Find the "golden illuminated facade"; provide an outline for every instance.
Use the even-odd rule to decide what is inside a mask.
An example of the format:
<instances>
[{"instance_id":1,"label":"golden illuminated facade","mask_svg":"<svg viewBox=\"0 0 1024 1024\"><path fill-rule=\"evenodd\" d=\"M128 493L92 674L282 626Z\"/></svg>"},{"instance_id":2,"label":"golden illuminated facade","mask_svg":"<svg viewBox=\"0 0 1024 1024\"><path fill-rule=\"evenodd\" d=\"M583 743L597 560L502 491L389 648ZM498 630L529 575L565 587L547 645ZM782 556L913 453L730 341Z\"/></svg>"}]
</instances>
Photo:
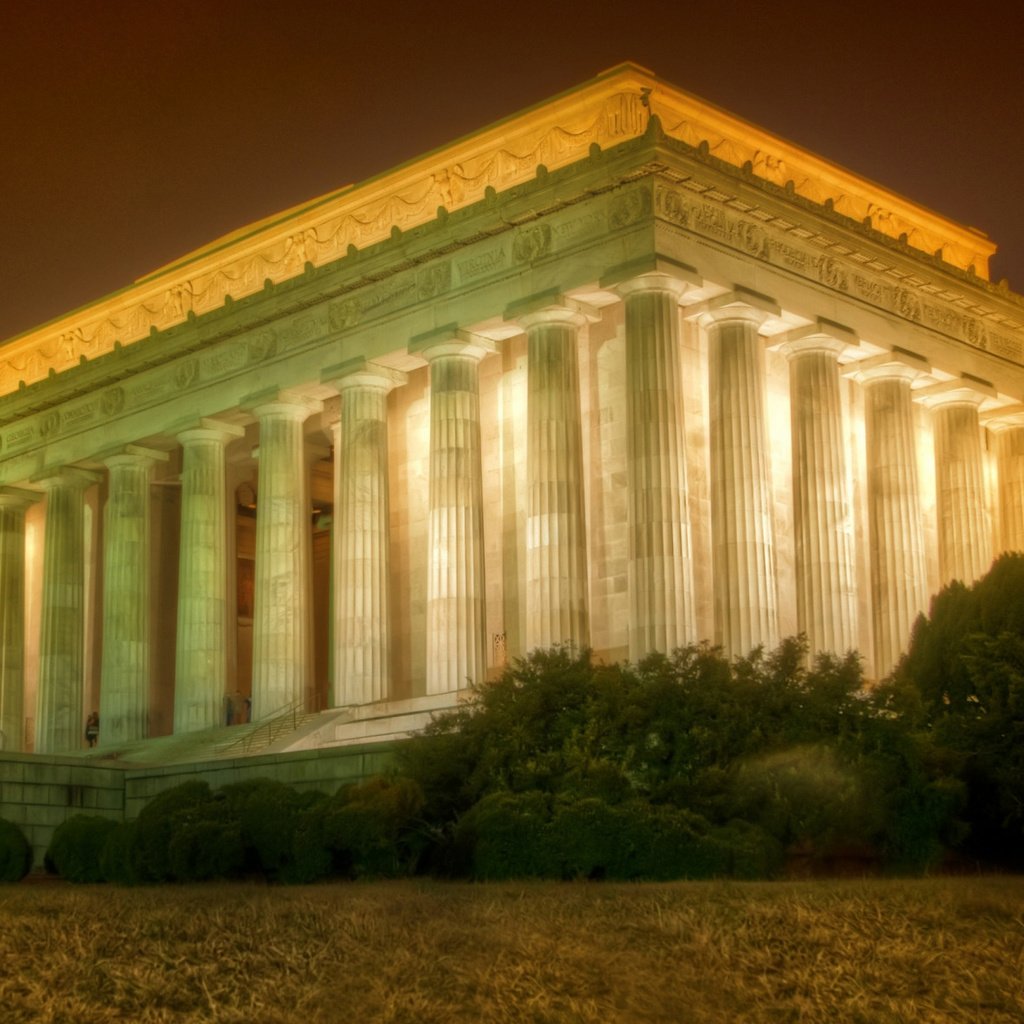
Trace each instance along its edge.
<instances>
[{"instance_id":1,"label":"golden illuminated facade","mask_svg":"<svg viewBox=\"0 0 1024 1024\"><path fill-rule=\"evenodd\" d=\"M734 656L802 630L814 651L860 649L870 676L884 675L906 644L913 619L944 581L976 578L1000 551L1024 545L1024 300L986 279L993 246L981 233L950 222L627 65L394 171L238 231L112 295L0 347L0 725L5 749L78 750L86 713L99 708L102 746L216 726L248 696L257 719L294 706L337 710L306 743L334 743L374 734L367 722L405 715L398 732L532 647L570 640L612 661L710 638Z\"/></svg>"}]
</instances>

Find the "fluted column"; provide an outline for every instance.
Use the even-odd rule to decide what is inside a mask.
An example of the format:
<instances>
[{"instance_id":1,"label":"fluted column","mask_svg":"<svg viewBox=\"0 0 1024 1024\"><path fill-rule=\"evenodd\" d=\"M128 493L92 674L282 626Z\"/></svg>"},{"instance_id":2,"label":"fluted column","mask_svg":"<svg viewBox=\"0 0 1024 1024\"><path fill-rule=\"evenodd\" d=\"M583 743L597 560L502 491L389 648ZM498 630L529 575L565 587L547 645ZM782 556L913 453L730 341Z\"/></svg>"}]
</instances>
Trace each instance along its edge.
<instances>
[{"instance_id":1,"label":"fluted column","mask_svg":"<svg viewBox=\"0 0 1024 1024\"><path fill-rule=\"evenodd\" d=\"M462 337L446 330L413 340L409 348L429 360L431 389L428 549L428 583L426 617L426 688L428 693L449 692L484 680L486 670L481 445L479 406L479 362L494 346L482 338Z\"/></svg>"},{"instance_id":2,"label":"fluted column","mask_svg":"<svg viewBox=\"0 0 1024 1024\"><path fill-rule=\"evenodd\" d=\"M588 583L578 356L578 330L585 322L584 314L568 305L542 305L538 308L520 311L516 318L527 334L527 511L526 646L528 650L568 641L581 648L589 645Z\"/></svg>"},{"instance_id":3,"label":"fluted column","mask_svg":"<svg viewBox=\"0 0 1024 1024\"><path fill-rule=\"evenodd\" d=\"M884 354L856 364L852 374L864 385L868 482L869 529L875 669L876 676L882 677L891 670L906 647L915 618L926 607L927 587L911 390L911 383L929 368L914 358Z\"/></svg>"},{"instance_id":4,"label":"fluted column","mask_svg":"<svg viewBox=\"0 0 1024 1024\"><path fill-rule=\"evenodd\" d=\"M0 750L8 752L22 751L24 747L24 675L25 627L25 513L29 505L40 498L40 494L11 487L0 488Z\"/></svg>"},{"instance_id":5,"label":"fluted column","mask_svg":"<svg viewBox=\"0 0 1024 1024\"><path fill-rule=\"evenodd\" d=\"M282 393L252 407L259 421L258 475L253 642L252 718L265 717L284 707L304 700L312 681L312 635L311 516L308 470L304 449L303 423L321 404L296 395Z\"/></svg>"},{"instance_id":6,"label":"fluted column","mask_svg":"<svg viewBox=\"0 0 1024 1024\"><path fill-rule=\"evenodd\" d=\"M983 418L987 427L994 436L998 478L998 548L1000 552L1024 551L1024 406L1017 405L1007 408L994 410Z\"/></svg>"},{"instance_id":7,"label":"fluted column","mask_svg":"<svg viewBox=\"0 0 1024 1024\"><path fill-rule=\"evenodd\" d=\"M84 743L84 491L98 480L94 474L74 469L66 469L39 482L46 492L39 670L36 717L35 753L60 753L79 749Z\"/></svg>"},{"instance_id":8,"label":"fluted column","mask_svg":"<svg viewBox=\"0 0 1024 1024\"><path fill-rule=\"evenodd\" d=\"M149 591L150 563L150 511L149 488L154 463L168 459L166 453L131 447L104 460L109 474L104 526L103 629L100 702L101 745L145 739L148 729L150 669L150 614Z\"/></svg>"},{"instance_id":9,"label":"fluted column","mask_svg":"<svg viewBox=\"0 0 1024 1024\"><path fill-rule=\"evenodd\" d=\"M713 300L700 318L708 333L713 566L714 575L715 638L729 657L746 656L755 646L773 647L778 641L776 579L764 398L763 356L759 328L778 309L754 294L736 291Z\"/></svg>"},{"instance_id":10,"label":"fluted column","mask_svg":"<svg viewBox=\"0 0 1024 1024\"><path fill-rule=\"evenodd\" d=\"M990 386L960 379L944 382L919 390L914 396L931 409L934 437L940 583L944 585L956 578L970 585L987 571L992 561L991 540L985 499L979 409L982 402L996 395Z\"/></svg>"},{"instance_id":11,"label":"fluted column","mask_svg":"<svg viewBox=\"0 0 1024 1024\"><path fill-rule=\"evenodd\" d=\"M341 392L341 420L332 426L334 438L334 490L335 526L333 559L335 652L332 703L336 707L382 701L391 695L390 660L390 532L389 509L387 396L391 389L405 382L405 373L359 359L325 372L323 377Z\"/></svg>"},{"instance_id":12,"label":"fluted column","mask_svg":"<svg viewBox=\"0 0 1024 1024\"><path fill-rule=\"evenodd\" d=\"M182 480L174 708L174 733L188 732L212 727L223 723L223 706L228 684L228 647L229 601L227 566L228 554L228 516L225 451L231 440L244 436L244 428L212 420L202 420L200 426L181 432L177 438L182 447Z\"/></svg>"},{"instance_id":13,"label":"fluted column","mask_svg":"<svg viewBox=\"0 0 1024 1024\"><path fill-rule=\"evenodd\" d=\"M650 273L631 279L616 287L625 302L627 418L627 477L629 520L629 657L635 661L651 651L668 652L697 640L680 360L679 301L688 284L664 273Z\"/></svg>"},{"instance_id":14,"label":"fluted column","mask_svg":"<svg viewBox=\"0 0 1024 1024\"><path fill-rule=\"evenodd\" d=\"M858 342L847 329L822 322L790 333L781 349L789 360L798 623L808 642L809 656L822 652L843 654L857 645L855 577L852 512L847 486L846 439L843 429L838 358L846 346Z\"/></svg>"}]
</instances>

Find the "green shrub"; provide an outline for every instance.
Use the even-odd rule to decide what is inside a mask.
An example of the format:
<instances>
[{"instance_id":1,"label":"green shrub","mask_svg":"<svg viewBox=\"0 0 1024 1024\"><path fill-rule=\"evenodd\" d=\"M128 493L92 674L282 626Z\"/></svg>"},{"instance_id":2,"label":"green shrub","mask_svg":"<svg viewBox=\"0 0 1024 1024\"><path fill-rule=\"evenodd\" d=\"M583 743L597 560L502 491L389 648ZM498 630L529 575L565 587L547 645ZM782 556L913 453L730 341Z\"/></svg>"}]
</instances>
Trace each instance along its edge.
<instances>
[{"instance_id":1,"label":"green shrub","mask_svg":"<svg viewBox=\"0 0 1024 1024\"><path fill-rule=\"evenodd\" d=\"M737 820L713 829L704 841L715 851L716 861L720 869L717 874L735 878L753 880L774 878L781 871L784 861L784 848L776 838L762 828L750 822Z\"/></svg>"},{"instance_id":2,"label":"green shrub","mask_svg":"<svg viewBox=\"0 0 1024 1024\"><path fill-rule=\"evenodd\" d=\"M100 855L100 872L105 881L128 885L136 884L142 880L137 841L136 822L118 822L109 833Z\"/></svg>"},{"instance_id":3,"label":"green shrub","mask_svg":"<svg viewBox=\"0 0 1024 1024\"><path fill-rule=\"evenodd\" d=\"M245 869L262 872L269 880L277 880L287 873L294 856L294 836L300 816L312 805L325 799L322 794L300 793L290 786L270 779L261 778L224 786L214 794L220 818L237 823L244 852Z\"/></svg>"},{"instance_id":4,"label":"green shrub","mask_svg":"<svg viewBox=\"0 0 1024 1024\"><path fill-rule=\"evenodd\" d=\"M172 877L179 882L192 882L239 877L245 866L245 850L240 827L236 821L217 819L184 820L179 818L175 825L168 848L168 866Z\"/></svg>"},{"instance_id":5,"label":"green shrub","mask_svg":"<svg viewBox=\"0 0 1024 1024\"><path fill-rule=\"evenodd\" d=\"M401 777L391 778L379 777L341 789L324 808L324 836L326 847L332 852L335 871L362 877L396 877L414 872L423 847L422 834L417 826L424 803L423 793L416 781Z\"/></svg>"},{"instance_id":6,"label":"green shrub","mask_svg":"<svg viewBox=\"0 0 1024 1024\"><path fill-rule=\"evenodd\" d=\"M321 794L316 794L319 799L300 811L295 818L291 835L291 847L290 856L281 869L278 877L280 881L291 884L305 884L317 881L336 873L334 854L327 840L326 819L328 812L327 799Z\"/></svg>"},{"instance_id":7,"label":"green shrub","mask_svg":"<svg viewBox=\"0 0 1024 1024\"><path fill-rule=\"evenodd\" d=\"M33 856L31 847L21 830L14 824L4 819L0 819L0 882L17 882L27 874L31 868Z\"/></svg>"},{"instance_id":8,"label":"green shrub","mask_svg":"<svg viewBox=\"0 0 1024 1024\"><path fill-rule=\"evenodd\" d=\"M545 842L549 863L544 873L562 878L621 879L634 877L634 838L628 812L594 797L557 802L553 817L547 827Z\"/></svg>"},{"instance_id":9,"label":"green shrub","mask_svg":"<svg viewBox=\"0 0 1024 1024\"><path fill-rule=\"evenodd\" d=\"M493 880L523 877L552 877L559 873L552 857L550 841L551 797L542 791L534 790L522 793L501 792L489 794L472 807L457 823L454 839L456 862L464 865L467 872L480 879Z\"/></svg>"},{"instance_id":10,"label":"green shrub","mask_svg":"<svg viewBox=\"0 0 1024 1024\"><path fill-rule=\"evenodd\" d=\"M117 823L107 818L79 815L68 819L56 829L45 858L47 867L69 881L79 883L99 882L104 880L100 865L101 854L110 835L116 827Z\"/></svg>"},{"instance_id":11,"label":"green shrub","mask_svg":"<svg viewBox=\"0 0 1024 1024\"><path fill-rule=\"evenodd\" d=\"M203 781L192 780L179 785L157 795L142 809L136 822L139 869L143 879L151 881L165 881L174 878L169 856L171 840L178 827L209 818L212 812L213 800L209 785Z\"/></svg>"}]
</instances>

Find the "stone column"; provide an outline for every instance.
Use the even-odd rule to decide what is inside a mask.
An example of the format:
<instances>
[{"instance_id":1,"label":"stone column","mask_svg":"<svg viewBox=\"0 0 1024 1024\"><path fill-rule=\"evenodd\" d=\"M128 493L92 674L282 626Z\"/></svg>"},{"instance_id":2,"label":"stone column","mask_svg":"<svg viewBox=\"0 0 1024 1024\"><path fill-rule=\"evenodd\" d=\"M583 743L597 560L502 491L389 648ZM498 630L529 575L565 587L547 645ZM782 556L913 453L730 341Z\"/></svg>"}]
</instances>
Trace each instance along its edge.
<instances>
[{"instance_id":1,"label":"stone column","mask_svg":"<svg viewBox=\"0 0 1024 1024\"><path fill-rule=\"evenodd\" d=\"M24 749L24 669L25 635L25 513L28 506L40 498L40 494L12 487L2 487L0 491L0 751L19 752Z\"/></svg>"},{"instance_id":2,"label":"stone column","mask_svg":"<svg viewBox=\"0 0 1024 1024\"><path fill-rule=\"evenodd\" d=\"M429 694L453 691L484 680L486 672L481 444L479 408L479 361L495 347L488 340L447 329L414 339L409 350L421 354L430 363L431 413L430 427L428 584L426 618L426 689Z\"/></svg>"},{"instance_id":3,"label":"stone column","mask_svg":"<svg viewBox=\"0 0 1024 1024\"><path fill-rule=\"evenodd\" d=\"M994 436L998 476L998 548L1000 552L1024 551L1024 406L1016 405L995 410L983 417L985 424Z\"/></svg>"},{"instance_id":4,"label":"stone column","mask_svg":"<svg viewBox=\"0 0 1024 1024\"><path fill-rule=\"evenodd\" d=\"M151 667L149 578L150 574L150 482L154 463L167 460L167 453L129 446L124 451L104 459L109 474L104 526L103 627L100 702L100 742L103 746L143 739L147 737Z\"/></svg>"},{"instance_id":5,"label":"stone column","mask_svg":"<svg viewBox=\"0 0 1024 1024\"><path fill-rule=\"evenodd\" d=\"M200 730L224 724L224 700L228 684L228 635L230 602L227 571L229 526L225 455L227 444L245 434L241 427L204 419L199 426L180 433L177 438L182 447L182 471L181 520L175 678L174 733Z\"/></svg>"},{"instance_id":6,"label":"stone column","mask_svg":"<svg viewBox=\"0 0 1024 1024\"><path fill-rule=\"evenodd\" d=\"M292 393L276 393L269 400L252 405L259 422L258 475L253 642L252 716L254 720L271 715L284 707L304 700L312 679L311 511L307 462L305 458L303 424L310 415L320 409L320 403Z\"/></svg>"},{"instance_id":7,"label":"stone column","mask_svg":"<svg viewBox=\"0 0 1024 1024\"><path fill-rule=\"evenodd\" d=\"M911 356L886 353L856 364L852 375L865 386L865 404L869 521L875 673L880 678L889 673L906 647L915 617L926 607L927 589L911 390L911 382L929 370L926 363Z\"/></svg>"},{"instance_id":8,"label":"stone column","mask_svg":"<svg viewBox=\"0 0 1024 1024\"><path fill-rule=\"evenodd\" d=\"M983 461L979 407L986 398L995 398L995 391L986 384L961 379L944 382L918 390L914 396L931 409L934 435L940 583L944 585L956 578L970 585L987 571L992 562L992 551L983 480Z\"/></svg>"},{"instance_id":9,"label":"stone column","mask_svg":"<svg viewBox=\"0 0 1024 1024\"><path fill-rule=\"evenodd\" d=\"M810 658L822 651L842 655L857 645L857 620L852 511L847 485L846 438L843 430L838 357L847 346L860 344L854 335L846 329L820 320L818 324L789 333L781 350L789 359L798 624L807 639Z\"/></svg>"},{"instance_id":10,"label":"stone column","mask_svg":"<svg viewBox=\"0 0 1024 1024\"><path fill-rule=\"evenodd\" d=\"M666 653L697 640L680 357L679 300L689 284L663 272L641 275L616 286L625 303L627 418L627 477L629 520L629 657L635 661L654 650Z\"/></svg>"},{"instance_id":11,"label":"stone column","mask_svg":"<svg viewBox=\"0 0 1024 1024\"><path fill-rule=\"evenodd\" d=\"M758 328L779 310L770 301L739 289L710 301L700 318L708 333L712 528L716 643L720 644L728 657L746 656L756 646L771 648L778 642L776 582L770 482L764 404L763 352Z\"/></svg>"},{"instance_id":12,"label":"stone column","mask_svg":"<svg viewBox=\"0 0 1024 1024\"><path fill-rule=\"evenodd\" d=\"M95 474L75 469L66 469L39 481L46 492L39 671L36 717L35 752L50 754L78 750L83 746L84 726L83 707L84 685L84 491L99 479Z\"/></svg>"},{"instance_id":13,"label":"stone column","mask_svg":"<svg viewBox=\"0 0 1024 1024\"><path fill-rule=\"evenodd\" d=\"M334 580L334 676L332 686L332 705L339 707L385 700L391 695L390 660L390 526L389 505L387 395L393 387L406 383L404 373L358 358L324 372L323 379L341 393L341 420L333 425L334 447L334 507L335 527L332 563Z\"/></svg>"},{"instance_id":14,"label":"stone column","mask_svg":"<svg viewBox=\"0 0 1024 1024\"><path fill-rule=\"evenodd\" d=\"M517 320L527 333L527 503L526 650L567 642L582 648L589 645L588 582L578 355L578 330L587 320L578 309L549 295L547 299L511 308L505 317Z\"/></svg>"}]
</instances>

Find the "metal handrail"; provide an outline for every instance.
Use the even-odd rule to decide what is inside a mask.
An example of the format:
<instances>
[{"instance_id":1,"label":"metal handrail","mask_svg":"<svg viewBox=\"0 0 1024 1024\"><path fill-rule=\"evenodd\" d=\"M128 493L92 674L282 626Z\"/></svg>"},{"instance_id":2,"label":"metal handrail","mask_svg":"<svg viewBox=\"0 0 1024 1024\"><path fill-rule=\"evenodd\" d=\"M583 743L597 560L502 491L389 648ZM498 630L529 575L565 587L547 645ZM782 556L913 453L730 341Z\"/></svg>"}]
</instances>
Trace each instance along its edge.
<instances>
[{"instance_id":1,"label":"metal handrail","mask_svg":"<svg viewBox=\"0 0 1024 1024\"><path fill-rule=\"evenodd\" d=\"M282 706L260 720L257 728L238 738L217 752L221 756L238 748L247 753L265 733L268 745L285 730L277 727L283 726L290 720L292 730L297 727L299 715L304 712L305 700L301 698Z\"/></svg>"}]
</instances>

